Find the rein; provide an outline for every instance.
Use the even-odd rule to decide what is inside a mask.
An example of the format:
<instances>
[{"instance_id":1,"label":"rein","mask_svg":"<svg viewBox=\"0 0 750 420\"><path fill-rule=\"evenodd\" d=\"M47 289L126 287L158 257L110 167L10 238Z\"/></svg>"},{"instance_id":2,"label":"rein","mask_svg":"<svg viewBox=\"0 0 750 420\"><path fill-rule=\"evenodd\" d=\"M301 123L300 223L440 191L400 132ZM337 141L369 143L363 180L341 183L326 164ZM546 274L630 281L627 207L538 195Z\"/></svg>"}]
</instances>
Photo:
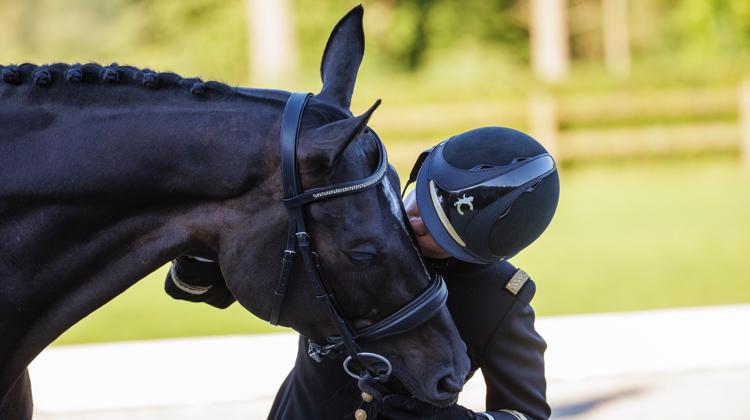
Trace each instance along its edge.
<instances>
[{"instance_id":1,"label":"rein","mask_svg":"<svg viewBox=\"0 0 750 420\"><path fill-rule=\"evenodd\" d=\"M301 254L307 276L314 288L316 300L325 307L340 335L328 337L325 345L310 342L308 356L319 362L324 357L336 358L347 355L343 363L344 370L355 379L373 378L386 382L392 370L391 362L382 355L361 350L360 343L371 342L382 338L407 332L431 318L445 305L447 298L447 288L442 278L436 274L426 289L406 305L384 319L359 331L354 329L346 319L320 272L320 260L311 243L311 239L305 228L303 206L313 202L365 191L379 185L385 176L388 167L386 151L382 142L376 135L379 153L379 162L376 170L368 177L324 187L302 191L297 165L296 150L300 132L300 126L305 107L312 93L292 93L287 102L282 117L280 137L281 165L284 193L283 202L288 212L288 231L286 248L283 253L281 274L275 291L269 322L274 325L278 323L296 254ZM350 366L352 362L359 363L360 373L355 372Z\"/></svg>"}]
</instances>

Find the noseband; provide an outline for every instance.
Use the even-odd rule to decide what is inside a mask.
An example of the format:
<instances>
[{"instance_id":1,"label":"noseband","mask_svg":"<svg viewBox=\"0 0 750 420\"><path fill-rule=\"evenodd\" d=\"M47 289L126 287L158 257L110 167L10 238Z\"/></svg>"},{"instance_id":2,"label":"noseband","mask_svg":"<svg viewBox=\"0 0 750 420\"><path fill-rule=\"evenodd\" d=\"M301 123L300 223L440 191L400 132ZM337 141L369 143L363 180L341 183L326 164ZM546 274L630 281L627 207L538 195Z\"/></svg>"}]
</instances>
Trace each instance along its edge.
<instances>
[{"instance_id":1,"label":"noseband","mask_svg":"<svg viewBox=\"0 0 750 420\"><path fill-rule=\"evenodd\" d=\"M288 100L282 116L280 139L281 147L281 165L284 193L283 201L288 211L288 232L287 243L282 260L282 268L269 319L270 324L277 325L291 274L295 255L301 254L307 275L313 286L316 300L327 309L329 315L340 335L327 337L327 344L310 343L308 355L316 361L321 361L323 356L336 358L347 355L342 365L348 374L357 379L368 377L386 381L392 370L391 363L382 355L362 351L360 344L407 332L431 318L445 305L447 298L447 288L442 278L435 275L426 290L404 306L383 320L360 330L355 330L345 318L328 286L321 275L319 255L312 248L311 239L305 228L303 206L313 202L365 191L379 185L382 181L388 168L386 150L378 138L379 161L377 169L368 177L325 187L302 190L297 167L296 151L303 112L312 93L293 93ZM358 368L352 368L352 362L359 364Z\"/></svg>"}]
</instances>

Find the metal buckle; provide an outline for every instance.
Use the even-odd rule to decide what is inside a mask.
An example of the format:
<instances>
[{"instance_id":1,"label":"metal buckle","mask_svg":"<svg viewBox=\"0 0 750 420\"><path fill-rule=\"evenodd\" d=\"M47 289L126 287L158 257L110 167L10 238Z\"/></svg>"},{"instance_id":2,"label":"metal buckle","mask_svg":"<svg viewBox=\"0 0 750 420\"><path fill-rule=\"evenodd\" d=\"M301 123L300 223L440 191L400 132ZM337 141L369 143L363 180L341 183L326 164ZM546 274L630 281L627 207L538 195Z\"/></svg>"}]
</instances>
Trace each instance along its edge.
<instances>
[{"instance_id":1,"label":"metal buckle","mask_svg":"<svg viewBox=\"0 0 750 420\"><path fill-rule=\"evenodd\" d=\"M311 252L314 264L315 264L316 268L320 269L321 265L320 258L319 254L317 252L313 251L314 252Z\"/></svg>"},{"instance_id":2,"label":"metal buckle","mask_svg":"<svg viewBox=\"0 0 750 420\"><path fill-rule=\"evenodd\" d=\"M308 349L308 356L312 359L318 363L322 362L323 357L330 358L334 358L334 356L330 354L335 351L339 346L339 344L320 345L313 342L309 340Z\"/></svg>"},{"instance_id":3,"label":"metal buckle","mask_svg":"<svg viewBox=\"0 0 750 420\"><path fill-rule=\"evenodd\" d=\"M286 249L285 248L284 253L282 259L282 264L288 263L293 261L297 251Z\"/></svg>"},{"instance_id":4,"label":"metal buckle","mask_svg":"<svg viewBox=\"0 0 750 420\"><path fill-rule=\"evenodd\" d=\"M343 367L346 373L355 379L359 380L363 380L367 378L372 378L383 383L387 381L392 371L392 366L389 360L383 356L375 353L365 352L358 352L356 355L358 359L370 358L375 359L381 366L385 367L384 372L377 372L371 371L372 365L369 366L363 370L361 374L356 374L350 369L349 365L353 359L351 355L346 358L343 363ZM376 367L378 363L375 364Z\"/></svg>"}]
</instances>

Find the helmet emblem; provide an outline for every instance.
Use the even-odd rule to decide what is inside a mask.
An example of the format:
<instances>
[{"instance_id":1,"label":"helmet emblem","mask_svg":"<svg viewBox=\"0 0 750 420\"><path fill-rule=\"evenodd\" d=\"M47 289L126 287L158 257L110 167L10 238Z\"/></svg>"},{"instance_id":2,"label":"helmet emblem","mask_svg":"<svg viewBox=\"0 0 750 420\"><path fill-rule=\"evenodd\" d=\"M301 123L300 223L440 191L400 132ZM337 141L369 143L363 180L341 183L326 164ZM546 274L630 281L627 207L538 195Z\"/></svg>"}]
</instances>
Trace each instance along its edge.
<instances>
[{"instance_id":1,"label":"helmet emblem","mask_svg":"<svg viewBox=\"0 0 750 420\"><path fill-rule=\"evenodd\" d=\"M464 211L463 213L462 208L463 205L467 205L469 209L469 211L473 211L473 202L474 196L469 196L468 198L465 194L455 202L454 205L457 209L459 215L464 215Z\"/></svg>"}]
</instances>

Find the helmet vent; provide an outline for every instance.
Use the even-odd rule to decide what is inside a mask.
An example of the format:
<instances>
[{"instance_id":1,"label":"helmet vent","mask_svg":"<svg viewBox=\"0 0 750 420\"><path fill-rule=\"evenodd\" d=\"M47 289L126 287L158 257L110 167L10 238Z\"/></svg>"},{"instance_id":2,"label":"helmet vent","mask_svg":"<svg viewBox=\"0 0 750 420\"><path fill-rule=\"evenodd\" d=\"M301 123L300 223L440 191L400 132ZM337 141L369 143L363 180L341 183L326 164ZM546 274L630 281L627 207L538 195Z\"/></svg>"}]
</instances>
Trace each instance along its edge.
<instances>
[{"instance_id":1,"label":"helmet vent","mask_svg":"<svg viewBox=\"0 0 750 420\"><path fill-rule=\"evenodd\" d=\"M493 165L485 164L481 164L469 169L472 171L476 171L481 170L494 168L495 166Z\"/></svg>"},{"instance_id":2,"label":"helmet vent","mask_svg":"<svg viewBox=\"0 0 750 420\"><path fill-rule=\"evenodd\" d=\"M526 188L525 192L533 192L540 183L542 182L543 178L541 178L527 189Z\"/></svg>"}]
</instances>

